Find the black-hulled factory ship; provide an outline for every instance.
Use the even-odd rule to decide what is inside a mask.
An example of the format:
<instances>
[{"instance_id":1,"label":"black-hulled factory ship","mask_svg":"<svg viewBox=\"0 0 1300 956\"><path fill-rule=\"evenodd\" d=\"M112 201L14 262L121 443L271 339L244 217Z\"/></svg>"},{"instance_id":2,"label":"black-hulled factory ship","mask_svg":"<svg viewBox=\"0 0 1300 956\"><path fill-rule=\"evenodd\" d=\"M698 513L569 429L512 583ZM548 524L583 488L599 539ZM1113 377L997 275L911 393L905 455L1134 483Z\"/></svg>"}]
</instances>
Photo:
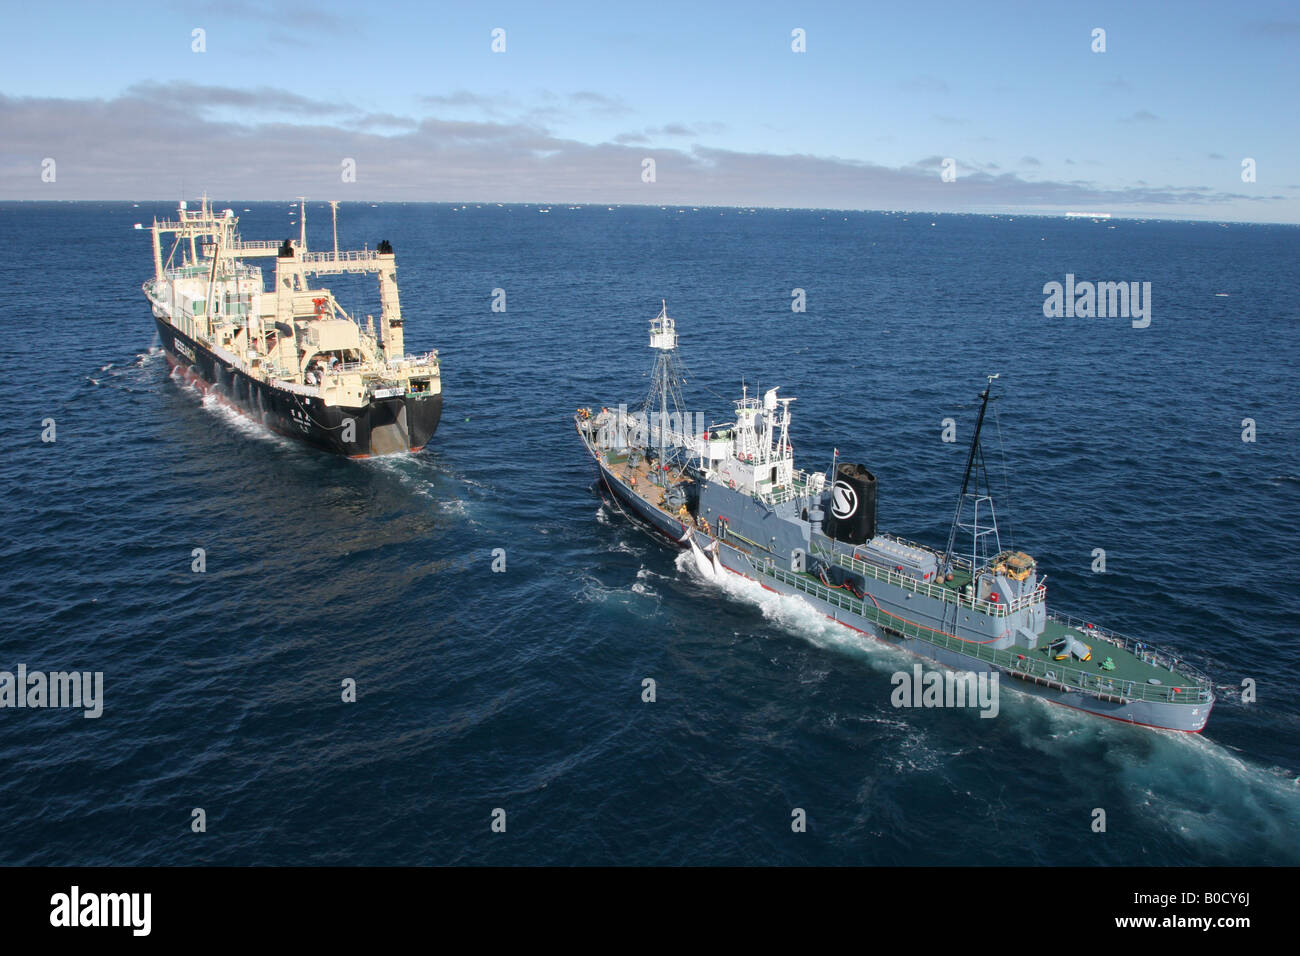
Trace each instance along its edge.
<instances>
[{"instance_id":1,"label":"black-hulled factory ship","mask_svg":"<svg viewBox=\"0 0 1300 956\"><path fill-rule=\"evenodd\" d=\"M350 458L417 452L431 439L440 421L442 401L438 353L406 355L393 249L385 240L374 249L312 252L307 249L304 202L298 241L242 241L233 209L216 214L205 197L197 211L180 202L177 220L154 221L152 228L155 275L142 286L152 308L166 358L199 386L209 389L273 431ZM378 277L381 310L378 331L371 316L364 327L342 308L328 289L311 287L310 276L347 273L369 273ZM267 290L262 270L244 259L275 258L274 288ZM163 236L175 236L165 258Z\"/></svg>"}]
</instances>

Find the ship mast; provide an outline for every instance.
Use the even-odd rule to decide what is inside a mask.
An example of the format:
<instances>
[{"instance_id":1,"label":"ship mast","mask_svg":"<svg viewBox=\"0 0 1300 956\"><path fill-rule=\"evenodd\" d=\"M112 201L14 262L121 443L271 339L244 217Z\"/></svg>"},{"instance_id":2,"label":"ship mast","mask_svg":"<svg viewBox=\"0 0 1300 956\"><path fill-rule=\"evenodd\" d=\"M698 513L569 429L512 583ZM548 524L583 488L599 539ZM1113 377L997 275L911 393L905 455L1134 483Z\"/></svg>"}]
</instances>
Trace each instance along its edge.
<instances>
[{"instance_id":1,"label":"ship mast","mask_svg":"<svg viewBox=\"0 0 1300 956\"><path fill-rule=\"evenodd\" d=\"M224 230L216 230L205 221L213 219L206 195L203 200L202 212L207 228L212 229L213 247L213 255L212 262L204 305L204 312L210 334L215 320L214 304L213 299L218 269L222 254Z\"/></svg>"},{"instance_id":2,"label":"ship mast","mask_svg":"<svg viewBox=\"0 0 1300 956\"><path fill-rule=\"evenodd\" d=\"M307 251L305 226L306 214L306 206L305 208L306 197L298 197L300 205L300 241L299 246L302 253Z\"/></svg>"},{"instance_id":3,"label":"ship mast","mask_svg":"<svg viewBox=\"0 0 1300 956\"><path fill-rule=\"evenodd\" d=\"M668 463L669 446L667 433L670 420L668 409L670 398L679 410L681 405L680 388L680 375L676 363L677 338L674 320L666 314L666 301L661 300L661 311L650 323L650 346L657 352L652 378L652 385L642 414L647 414L657 398L659 407L658 424L658 458L656 472L660 483L666 484L667 478L664 468Z\"/></svg>"},{"instance_id":4,"label":"ship mast","mask_svg":"<svg viewBox=\"0 0 1300 956\"><path fill-rule=\"evenodd\" d=\"M660 406L659 431L659 454L657 462L660 467L661 477L666 478L666 474L663 474L663 470L666 466L666 459L665 455L666 447L667 397L667 376L663 375L660 380L661 401ZM664 307L666 311L666 301Z\"/></svg>"},{"instance_id":5,"label":"ship mast","mask_svg":"<svg viewBox=\"0 0 1300 956\"><path fill-rule=\"evenodd\" d=\"M977 451L980 450L979 440L990 397L992 382L1000 376L996 374L987 377L988 384L980 396L982 402L971 442L956 510L942 564L945 573L951 570L953 552L964 506L968 493L970 479L974 468ZM975 523L973 530L977 540L980 535L978 528L978 502L977 500ZM974 571L974 554L972 554L972 571ZM977 492L979 483L977 478L976 484ZM981 451L981 469L983 468ZM993 529L996 534L996 522Z\"/></svg>"}]
</instances>

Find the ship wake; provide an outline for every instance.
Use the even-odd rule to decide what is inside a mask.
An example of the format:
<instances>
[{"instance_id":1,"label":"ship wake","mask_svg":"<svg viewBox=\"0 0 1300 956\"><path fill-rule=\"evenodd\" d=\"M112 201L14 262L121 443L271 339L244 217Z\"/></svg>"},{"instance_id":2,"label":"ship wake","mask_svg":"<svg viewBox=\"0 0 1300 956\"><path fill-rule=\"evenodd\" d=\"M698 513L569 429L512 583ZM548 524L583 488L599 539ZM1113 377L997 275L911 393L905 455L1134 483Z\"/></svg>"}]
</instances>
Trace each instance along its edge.
<instances>
[{"instance_id":1,"label":"ship wake","mask_svg":"<svg viewBox=\"0 0 1300 956\"><path fill-rule=\"evenodd\" d=\"M903 652L888 646L867 635L845 627L827 617L801 597L776 593L745 577L713 563L697 544L675 556L675 564L679 572L696 581L716 588L736 601L756 607L766 620L785 631L803 638L820 648L844 651L867 660L880 669L894 671L913 659Z\"/></svg>"}]
</instances>

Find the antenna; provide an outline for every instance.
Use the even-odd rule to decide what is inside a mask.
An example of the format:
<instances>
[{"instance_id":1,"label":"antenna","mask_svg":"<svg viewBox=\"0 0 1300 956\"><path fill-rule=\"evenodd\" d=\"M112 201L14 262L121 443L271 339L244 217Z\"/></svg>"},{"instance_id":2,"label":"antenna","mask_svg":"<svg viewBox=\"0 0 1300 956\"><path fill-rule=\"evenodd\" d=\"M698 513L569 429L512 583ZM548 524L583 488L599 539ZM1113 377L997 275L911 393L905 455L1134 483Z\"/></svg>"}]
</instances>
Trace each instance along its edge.
<instances>
[{"instance_id":1,"label":"antenna","mask_svg":"<svg viewBox=\"0 0 1300 956\"><path fill-rule=\"evenodd\" d=\"M306 214L305 207L306 197L301 195L298 199L300 204L300 247L301 251L305 252L307 248L306 242L305 227Z\"/></svg>"},{"instance_id":2,"label":"antenna","mask_svg":"<svg viewBox=\"0 0 1300 956\"><path fill-rule=\"evenodd\" d=\"M333 227L333 238L334 256L336 260L338 256L337 225L337 209L340 201L328 201L332 211Z\"/></svg>"},{"instance_id":3,"label":"antenna","mask_svg":"<svg viewBox=\"0 0 1300 956\"><path fill-rule=\"evenodd\" d=\"M976 453L979 448L979 438L990 398L992 381L1000 377L1000 373L987 376L987 386L980 396L982 402L971 442L956 510L943 560L943 568L945 572L951 569L952 556L963 508L968 491L970 479L975 462ZM981 452L981 468L983 467Z\"/></svg>"}]
</instances>

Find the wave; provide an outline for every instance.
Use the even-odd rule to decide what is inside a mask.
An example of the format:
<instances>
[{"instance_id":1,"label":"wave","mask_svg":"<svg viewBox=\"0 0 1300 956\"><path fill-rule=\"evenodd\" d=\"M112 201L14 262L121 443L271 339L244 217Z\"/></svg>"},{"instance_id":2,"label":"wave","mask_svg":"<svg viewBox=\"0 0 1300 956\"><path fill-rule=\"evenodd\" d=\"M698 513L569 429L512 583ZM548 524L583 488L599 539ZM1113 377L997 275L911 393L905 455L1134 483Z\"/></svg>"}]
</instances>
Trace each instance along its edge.
<instances>
[{"instance_id":1,"label":"wave","mask_svg":"<svg viewBox=\"0 0 1300 956\"><path fill-rule=\"evenodd\" d=\"M1172 839L1196 844L1204 851L1231 864L1234 854L1244 855L1239 864L1261 860L1300 862L1300 851L1291 835L1300 829L1300 782L1292 771L1252 764L1202 735L1138 728L1108 721L1018 691L1001 696L999 728L1010 727L1023 746L1069 764L1106 767L1104 774L1124 782L1123 791L1135 800L1130 806L1113 809L1152 817L1151 824ZM736 574L725 573L717 580L702 574L689 551L677 555L676 567L682 574L720 589L734 599L756 606L766 619L820 647L853 651L881 670L909 669L919 658L832 622L801 597L780 595ZM894 743L884 759L895 773L934 771L944 760L942 749L917 741L915 747ZM879 718L906 741L921 733L915 722L901 716ZM1244 832L1258 834L1257 840L1243 841Z\"/></svg>"},{"instance_id":2,"label":"wave","mask_svg":"<svg viewBox=\"0 0 1300 956\"><path fill-rule=\"evenodd\" d=\"M253 419L211 390L206 390L187 380L187 377L173 370L172 377L185 389L199 396L201 407L240 434L286 448L295 445L292 441L275 433L261 423Z\"/></svg>"},{"instance_id":3,"label":"wave","mask_svg":"<svg viewBox=\"0 0 1300 956\"><path fill-rule=\"evenodd\" d=\"M883 669L896 670L901 666L916 661L915 657L874 638L833 621L802 597L774 592L743 576L725 570L717 577L705 576L698 567L690 550L677 554L674 566L685 576L721 590L733 599L756 607L766 620L786 631L806 639L818 647L851 652L870 661Z\"/></svg>"}]
</instances>

